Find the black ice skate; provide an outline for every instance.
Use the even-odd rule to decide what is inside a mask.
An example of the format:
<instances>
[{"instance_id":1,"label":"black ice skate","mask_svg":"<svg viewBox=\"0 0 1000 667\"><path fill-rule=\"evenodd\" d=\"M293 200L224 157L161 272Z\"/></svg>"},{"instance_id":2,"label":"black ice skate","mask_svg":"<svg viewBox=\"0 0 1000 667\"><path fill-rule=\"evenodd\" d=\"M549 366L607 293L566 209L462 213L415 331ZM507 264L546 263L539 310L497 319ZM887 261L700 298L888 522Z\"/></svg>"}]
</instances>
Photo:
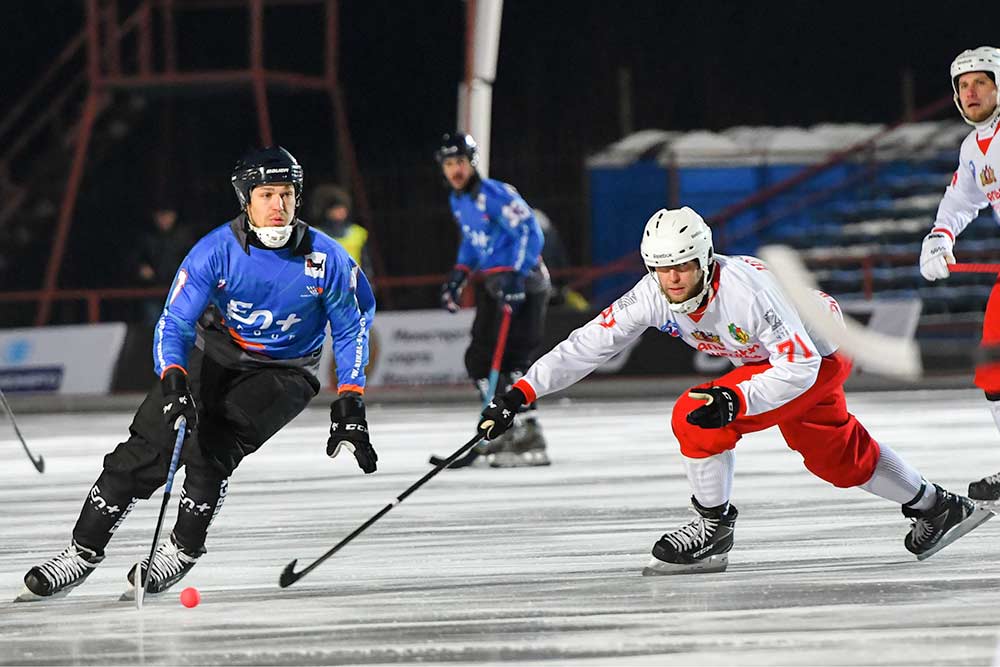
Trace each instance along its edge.
<instances>
[{"instance_id":1,"label":"black ice skate","mask_svg":"<svg viewBox=\"0 0 1000 667\"><path fill-rule=\"evenodd\" d=\"M540 426L534 417L518 417L513 428L506 434L495 440L505 439L487 458L490 466L498 468L546 466L551 464L546 451L546 442Z\"/></svg>"},{"instance_id":2,"label":"black ice skate","mask_svg":"<svg viewBox=\"0 0 1000 667\"><path fill-rule=\"evenodd\" d=\"M904 537L904 546L920 560L924 560L994 516L993 512L987 509L979 508L968 498L948 492L935 484L937 498L933 507L927 510L917 510L904 506L902 510L903 515L912 520L911 532Z\"/></svg>"},{"instance_id":3,"label":"black ice skate","mask_svg":"<svg viewBox=\"0 0 1000 667\"><path fill-rule=\"evenodd\" d=\"M996 506L1000 500L1000 473L995 473L980 480L969 484L968 497L979 504Z\"/></svg>"},{"instance_id":4,"label":"black ice skate","mask_svg":"<svg viewBox=\"0 0 1000 667\"><path fill-rule=\"evenodd\" d=\"M14 601L19 602L32 601L64 597L74 588L80 585L104 559L104 555L81 546L74 541L71 545L54 557L42 564L31 568L24 576L25 589Z\"/></svg>"},{"instance_id":5,"label":"black ice skate","mask_svg":"<svg viewBox=\"0 0 1000 667\"><path fill-rule=\"evenodd\" d=\"M698 516L685 526L665 534L654 544L651 561L642 572L643 576L681 574L725 571L728 564L728 552L733 548L734 528L738 513L737 509L730 504L724 513L718 508L704 508L692 495L691 502Z\"/></svg>"},{"instance_id":6,"label":"black ice skate","mask_svg":"<svg viewBox=\"0 0 1000 667\"><path fill-rule=\"evenodd\" d=\"M153 557L153 563L149 571L146 591L146 595L157 595L166 591L184 577L193 567L200 556L207 551L203 548L196 552L185 549L177 543L172 533L170 538L159 545ZM133 565L127 576L128 587L120 600L132 600L135 596L136 585L135 576L137 567ZM142 560L141 565L144 572L148 569L148 556Z\"/></svg>"}]
</instances>

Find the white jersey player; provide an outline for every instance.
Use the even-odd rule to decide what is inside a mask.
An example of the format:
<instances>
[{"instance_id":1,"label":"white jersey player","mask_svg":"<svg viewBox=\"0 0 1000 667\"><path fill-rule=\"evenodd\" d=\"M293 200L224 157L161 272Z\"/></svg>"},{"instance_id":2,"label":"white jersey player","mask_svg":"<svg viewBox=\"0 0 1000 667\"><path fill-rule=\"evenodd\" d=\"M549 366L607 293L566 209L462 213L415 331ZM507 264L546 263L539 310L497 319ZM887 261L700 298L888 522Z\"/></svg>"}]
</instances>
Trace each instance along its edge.
<instances>
[{"instance_id":1,"label":"white jersey player","mask_svg":"<svg viewBox=\"0 0 1000 667\"><path fill-rule=\"evenodd\" d=\"M919 263L922 276L930 281L944 279L950 276L949 264L955 263L954 246L957 237L985 206L991 206L996 219L1000 222L1000 184L997 180L997 172L1000 168L1000 139L994 142L1000 128L1000 48L980 47L962 52L952 63L950 70L955 103L965 121L975 127L961 144L959 164L939 206L932 230L924 239ZM1000 363L991 352L982 357L993 359L976 365L975 384L984 391L994 420L1000 430ZM981 345L985 348L996 348L1000 343L1000 283L996 284L987 303ZM993 504L1000 499L1000 472L969 485L969 496L975 500Z\"/></svg>"},{"instance_id":2,"label":"white jersey player","mask_svg":"<svg viewBox=\"0 0 1000 667\"><path fill-rule=\"evenodd\" d=\"M671 427L680 447L698 518L657 540L646 574L671 574L695 571L720 571L726 569L737 511L730 501L735 465L734 449L744 434L777 426L789 447L800 453L811 473L839 487L857 487L902 505L902 512L914 522L903 544L922 560L993 515L975 508L971 501L931 484L889 447L877 443L847 409L842 385L852 364L804 324L760 259L714 255L710 229L696 212L686 208L657 211L645 225L640 251L650 272L635 287L533 364L523 378L484 410L479 428L490 439L507 430L518 407L577 382L651 327L710 354L729 358L736 367L718 379L692 388L674 403ZM834 316L841 317L835 299L820 293Z\"/></svg>"}]
</instances>

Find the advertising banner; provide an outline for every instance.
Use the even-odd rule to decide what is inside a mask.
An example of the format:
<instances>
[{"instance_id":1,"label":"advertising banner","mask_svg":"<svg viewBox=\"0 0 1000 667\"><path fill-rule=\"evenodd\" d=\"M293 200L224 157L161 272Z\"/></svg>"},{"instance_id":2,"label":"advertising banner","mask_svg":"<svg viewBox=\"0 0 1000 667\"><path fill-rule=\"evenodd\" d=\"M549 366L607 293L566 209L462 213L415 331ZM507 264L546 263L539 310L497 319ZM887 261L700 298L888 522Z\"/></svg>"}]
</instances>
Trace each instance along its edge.
<instances>
[{"instance_id":1,"label":"advertising banner","mask_svg":"<svg viewBox=\"0 0 1000 667\"><path fill-rule=\"evenodd\" d=\"M443 310L427 310L388 312L377 313L370 340L370 361L366 372L369 386L394 385L460 384L469 382L464 364L464 353L469 343L474 309L464 309L458 313L452 314ZM330 341L328 336L321 363L321 379L324 389L336 390L336 382Z\"/></svg>"},{"instance_id":2,"label":"advertising banner","mask_svg":"<svg viewBox=\"0 0 1000 667\"><path fill-rule=\"evenodd\" d=\"M109 394L113 373L126 335L126 325L122 323L102 323L104 324L59 326L0 330L0 387L5 393L20 392L43 392L73 394Z\"/></svg>"}]
</instances>

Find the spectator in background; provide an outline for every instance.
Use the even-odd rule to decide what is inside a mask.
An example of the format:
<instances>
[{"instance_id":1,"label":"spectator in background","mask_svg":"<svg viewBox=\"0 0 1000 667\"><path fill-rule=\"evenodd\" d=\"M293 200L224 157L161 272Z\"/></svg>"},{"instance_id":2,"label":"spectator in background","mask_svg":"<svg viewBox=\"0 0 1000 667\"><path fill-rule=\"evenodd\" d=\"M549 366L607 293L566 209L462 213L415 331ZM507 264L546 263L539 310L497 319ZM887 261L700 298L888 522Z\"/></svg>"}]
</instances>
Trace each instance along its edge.
<instances>
[{"instance_id":1,"label":"spectator in background","mask_svg":"<svg viewBox=\"0 0 1000 667\"><path fill-rule=\"evenodd\" d=\"M189 229L178 225L178 211L168 205L156 207L152 213L153 227L140 239L137 272L138 282L145 287L166 287L172 282L175 272L193 244L193 239ZM143 322L151 327L159 319L163 306L163 295L148 299L143 302Z\"/></svg>"},{"instance_id":2,"label":"spectator in background","mask_svg":"<svg viewBox=\"0 0 1000 667\"><path fill-rule=\"evenodd\" d=\"M332 184L325 184L317 187L313 195L313 212L311 225L336 240L350 255L370 280L373 276L372 265L367 247L368 231L351 219L351 198L344 189Z\"/></svg>"}]
</instances>

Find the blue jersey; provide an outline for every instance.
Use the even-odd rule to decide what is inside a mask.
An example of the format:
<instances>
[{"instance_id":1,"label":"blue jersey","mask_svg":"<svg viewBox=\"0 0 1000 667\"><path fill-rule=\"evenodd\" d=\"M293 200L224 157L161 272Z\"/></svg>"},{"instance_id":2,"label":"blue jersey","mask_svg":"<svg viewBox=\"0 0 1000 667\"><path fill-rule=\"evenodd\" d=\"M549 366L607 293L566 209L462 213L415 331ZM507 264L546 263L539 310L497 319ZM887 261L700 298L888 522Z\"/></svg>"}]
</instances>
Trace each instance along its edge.
<instances>
[{"instance_id":1,"label":"blue jersey","mask_svg":"<svg viewBox=\"0 0 1000 667\"><path fill-rule=\"evenodd\" d=\"M196 338L206 354L228 366L251 368L270 365L303 367L315 373L329 323L337 369L339 390L363 393L369 352L369 333L375 313L375 300L367 279L340 244L297 219L289 246L275 251L251 245L243 215L207 233L188 253L177 272L154 336L154 369L159 376L172 365L187 369L188 357ZM201 316L217 311L214 323Z\"/></svg>"},{"instance_id":2,"label":"blue jersey","mask_svg":"<svg viewBox=\"0 0 1000 667\"><path fill-rule=\"evenodd\" d=\"M463 235L455 265L466 270L487 272L512 271L527 275L539 264L543 242L543 236L532 210L513 187L497 180L481 179L478 184L467 192L451 192L450 202L456 222Z\"/></svg>"}]
</instances>

